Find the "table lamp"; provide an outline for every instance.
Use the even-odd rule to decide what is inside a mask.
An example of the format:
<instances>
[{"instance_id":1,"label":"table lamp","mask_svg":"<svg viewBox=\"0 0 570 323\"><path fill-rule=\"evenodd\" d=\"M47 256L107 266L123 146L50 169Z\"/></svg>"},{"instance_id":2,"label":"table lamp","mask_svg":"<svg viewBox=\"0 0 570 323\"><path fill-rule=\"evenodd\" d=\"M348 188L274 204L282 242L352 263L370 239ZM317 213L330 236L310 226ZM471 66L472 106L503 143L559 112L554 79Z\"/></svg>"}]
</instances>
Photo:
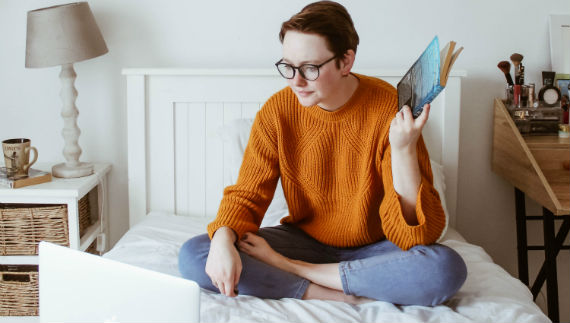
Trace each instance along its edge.
<instances>
[{"instance_id":1,"label":"table lamp","mask_svg":"<svg viewBox=\"0 0 570 323\"><path fill-rule=\"evenodd\" d=\"M74 86L76 75L74 70L73 63L100 56L108 52L107 47L87 2L78 2L33 10L27 13L27 25L26 58L25 64L26 68L47 67L61 65L60 79L62 88L60 94L63 103L62 114L64 121L64 127L62 133L65 143L63 152L66 162L55 165L51 170L55 177L72 178L87 176L93 174L93 164L78 161L82 151L78 143L80 132L76 122L78 113L75 103L77 92Z\"/></svg>"}]
</instances>

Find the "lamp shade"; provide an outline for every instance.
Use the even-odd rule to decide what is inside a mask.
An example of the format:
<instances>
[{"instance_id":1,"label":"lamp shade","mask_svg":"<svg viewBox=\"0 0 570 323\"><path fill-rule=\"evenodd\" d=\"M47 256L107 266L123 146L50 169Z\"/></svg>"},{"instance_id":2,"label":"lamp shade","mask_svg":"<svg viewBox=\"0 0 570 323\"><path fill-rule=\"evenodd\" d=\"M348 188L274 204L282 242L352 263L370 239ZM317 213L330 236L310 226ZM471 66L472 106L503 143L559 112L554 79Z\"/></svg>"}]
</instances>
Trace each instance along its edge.
<instances>
[{"instance_id":1,"label":"lamp shade","mask_svg":"<svg viewBox=\"0 0 570 323\"><path fill-rule=\"evenodd\" d=\"M108 52L107 47L87 2L78 2L28 11L27 18L26 62L25 67L46 67L73 63L100 56Z\"/></svg>"}]
</instances>

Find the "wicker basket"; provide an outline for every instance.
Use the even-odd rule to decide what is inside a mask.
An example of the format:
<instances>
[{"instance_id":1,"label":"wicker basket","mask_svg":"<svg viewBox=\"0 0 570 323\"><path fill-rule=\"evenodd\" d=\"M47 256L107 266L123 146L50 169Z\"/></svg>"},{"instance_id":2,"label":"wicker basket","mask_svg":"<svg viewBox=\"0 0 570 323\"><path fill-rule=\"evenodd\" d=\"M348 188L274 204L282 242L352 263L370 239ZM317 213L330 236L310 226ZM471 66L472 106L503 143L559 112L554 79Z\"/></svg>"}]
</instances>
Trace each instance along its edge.
<instances>
[{"instance_id":1,"label":"wicker basket","mask_svg":"<svg viewBox=\"0 0 570 323\"><path fill-rule=\"evenodd\" d=\"M10 204L0 204L0 256L15 255L38 255L38 243L41 241L47 241L65 246L69 246L69 239L67 209L66 205L11 204ZM79 200L79 224L80 236L83 235L83 231L88 228L91 223L89 200L89 196L87 195Z\"/></svg>"},{"instance_id":2,"label":"wicker basket","mask_svg":"<svg viewBox=\"0 0 570 323\"><path fill-rule=\"evenodd\" d=\"M89 245L85 251L87 253L89 253L95 255L101 255L99 251L97 251L97 240L95 240L91 243L90 247Z\"/></svg>"},{"instance_id":3,"label":"wicker basket","mask_svg":"<svg viewBox=\"0 0 570 323\"><path fill-rule=\"evenodd\" d=\"M37 316L39 307L38 276L38 265L0 265L0 316Z\"/></svg>"},{"instance_id":4,"label":"wicker basket","mask_svg":"<svg viewBox=\"0 0 570 323\"><path fill-rule=\"evenodd\" d=\"M84 235L85 230L92 224L91 217L90 205L89 200L89 195L84 196L81 200L79 200L78 206L79 216L79 227L80 237Z\"/></svg>"}]
</instances>

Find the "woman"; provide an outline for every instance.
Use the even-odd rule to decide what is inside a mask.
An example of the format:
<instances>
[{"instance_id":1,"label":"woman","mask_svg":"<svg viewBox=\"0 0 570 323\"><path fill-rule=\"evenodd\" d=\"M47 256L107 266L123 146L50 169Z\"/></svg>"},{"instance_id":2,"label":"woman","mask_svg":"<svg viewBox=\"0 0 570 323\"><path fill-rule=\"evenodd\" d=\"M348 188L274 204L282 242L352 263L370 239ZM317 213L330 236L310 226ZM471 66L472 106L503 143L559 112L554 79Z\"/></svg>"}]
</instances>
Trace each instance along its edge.
<instances>
[{"instance_id":1,"label":"woman","mask_svg":"<svg viewBox=\"0 0 570 323\"><path fill-rule=\"evenodd\" d=\"M288 80L288 86L271 97L256 115L237 183L226 188L216 219L208 225L208 234L189 239L180 251L179 264L182 275L199 283L201 287L232 297L241 294L270 298L328 299L357 303L372 300L381 300L397 304L436 305L450 298L462 285L466 277L466 267L460 256L451 249L435 243L445 226L445 217L438 194L433 187L429 156L420 133L429 116L429 104L415 120L408 107L397 112L397 93L392 86L381 80L351 73L359 40L350 16L342 5L327 0L308 5L283 24L279 35L283 46L283 57L276 64L279 73ZM283 219L280 226L258 229L264 214L271 200L280 177L290 214Z\"/></svg>"}]
</instances>

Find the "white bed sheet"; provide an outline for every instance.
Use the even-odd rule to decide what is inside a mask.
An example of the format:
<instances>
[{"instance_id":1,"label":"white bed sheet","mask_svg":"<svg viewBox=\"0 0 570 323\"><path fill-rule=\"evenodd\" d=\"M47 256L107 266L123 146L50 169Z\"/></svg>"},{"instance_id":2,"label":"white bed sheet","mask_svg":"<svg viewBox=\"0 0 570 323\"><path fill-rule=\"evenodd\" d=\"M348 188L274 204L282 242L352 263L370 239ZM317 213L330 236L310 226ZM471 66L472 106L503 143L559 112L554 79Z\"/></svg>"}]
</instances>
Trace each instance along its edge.
<instances>
[{"instance_id":1,"label":"white bed sheet","mask_svg":"<svg viewBox=\"0 0 570 323\"><path fill-rule=\"evenodd\" d=\"M493 263L491 258L482 248L466 242L456 230L449 229L442 243L456 250L467 263L468 275L466 282L457 294L444 304L434 307L412 306L399 306L379 301L357 306L339 302L314 300L306 301L292 299L268 300L242 295L235 298L230 298L203 290L201 297L201 322L412 322L551 322L533 301L531 293L520 281L511 276L499 266ZM159 213L150 213L146 219L129 230L112 249L104 257L180 277L177 265L178 251L182 244L191 237L205 232L206 225L211 219L195 217L185 217Z\"/></svg>"}]
</instances>

